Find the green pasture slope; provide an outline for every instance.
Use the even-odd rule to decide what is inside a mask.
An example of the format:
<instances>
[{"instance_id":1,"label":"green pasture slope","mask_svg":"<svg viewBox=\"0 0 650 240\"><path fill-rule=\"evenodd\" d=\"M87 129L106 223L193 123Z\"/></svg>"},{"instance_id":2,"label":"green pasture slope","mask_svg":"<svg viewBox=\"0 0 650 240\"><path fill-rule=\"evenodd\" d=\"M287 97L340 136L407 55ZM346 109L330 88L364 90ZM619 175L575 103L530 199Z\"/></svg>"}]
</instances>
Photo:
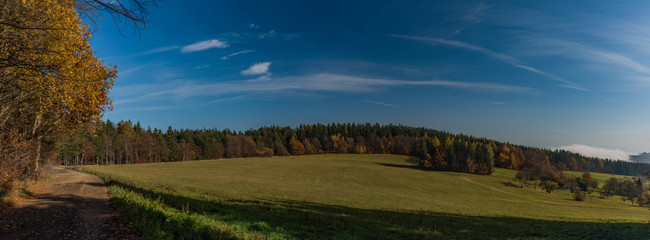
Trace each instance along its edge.
<instances>
[{"instance_id":1,"label":"green pasture slope","mask_svg":"<svg viewBox=\"0 0 650 240\"><path fill-rule=\"evenodd\" d=\"M331 154L284 157L229 159L152 164L84 167L84 171L96 173L108 183L112 200L123 207L123 216L150 239L394 239L650 239L650 210L633 205L618 198L601 199L595 194L583 202L574 201L568 191L557 191L549 195L540 189L507 187L503 182L512 181L515 171L498 168L490 177L452 172L423 171L417 168L417 160L407 156Z\"/></svg>"}]
</instances>

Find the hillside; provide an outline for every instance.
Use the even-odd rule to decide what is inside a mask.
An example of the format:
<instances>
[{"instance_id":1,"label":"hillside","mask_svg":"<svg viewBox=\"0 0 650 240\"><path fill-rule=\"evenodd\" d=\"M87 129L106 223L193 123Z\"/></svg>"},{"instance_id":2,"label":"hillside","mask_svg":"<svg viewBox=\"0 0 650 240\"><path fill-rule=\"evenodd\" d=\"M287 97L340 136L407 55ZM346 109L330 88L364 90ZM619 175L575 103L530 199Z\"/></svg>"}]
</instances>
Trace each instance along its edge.
<instances>
[{"instance_id":1,"label":"hillside","mask_svg":"<svg viewBox=\"0 0 650 240\"><path fill-rule=\"evenodd\" d=\"M124 207L126 216L146 230L145 236L172 237L176 234L202 234L254 238L258 234L274 238L308 238L317 237L354 239L359 238L406 238L419 239L440 236L447 238L477 238L481 237L516 238L533 236L543 238L581 239L587 236L595 236L630 239L650 237L647 225L650 221L650 213L647 208L642 208L616 198L600 199L593 194L584 202L573 201L569 192L561 189L549 195L540 189L507 187L503 183L513 180L515 171L497 168L493 175L485 176L453 172L424 171L417 169L417 159L407 156L367 154L331 154L287 157L229 159L167 163L84 167L85 170L94 172L106 180L113 199ZM169 219L195 223L189 227ZM220 231L206 233L206 228Z\"/></svg>"},{"instance_id":2,"label":"hillside","mask_svg":"<svg viewBox=\"0 0 650 240\"><path fill-rule=\"evenodd\" d=\"M144 128L138 123L134 124L129 121L121 121L115 124L108 120L85 125L74 136L59 145L57 160L65 165L145 163L263 156L280 156L329 153L348 153L367 154L378 153L416 156L423 160L422 167L427 169L482 174L491 174L493 167L516 169L532 168L536 165L550 165L559 170L564 170L599 172L629 175L640 175L650 170L650 164L592 158L562 150L551 150L524 146L461 134L455 134L427 128L396 125L342 123L303 125L295 128L274 126L248 130L244 133L229 130L207 129L196 130L186 129L177 130L170 127L164 133L159 129Z\"/></svg>"}]
</instances>

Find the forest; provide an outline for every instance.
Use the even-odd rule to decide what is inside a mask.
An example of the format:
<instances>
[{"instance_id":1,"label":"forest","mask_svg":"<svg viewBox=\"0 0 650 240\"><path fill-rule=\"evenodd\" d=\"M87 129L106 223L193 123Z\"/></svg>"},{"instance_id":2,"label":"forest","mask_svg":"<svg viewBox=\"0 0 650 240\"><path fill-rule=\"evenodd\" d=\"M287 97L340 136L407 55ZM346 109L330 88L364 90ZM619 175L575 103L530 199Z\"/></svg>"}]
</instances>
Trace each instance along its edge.
<instances>
[{"instance_id":1,"label":"forest","mask_svg":"<svg viewBox=\"0 0 650 240\"><path fill-rule=\"evenodd\" d=\"M471 136L424 128L399 125L361 124L350 123L312 124L301 125L295 128L274 126L251 129L244 132L228 130L206 129L195 130L187 129L175 129L170 126L166 131L154 128L143 128L139 122L121 121L117 123L108 120L94 122L86 124L75 133L65 138L61 139L50 160L66 165L81 165L92 164L101 165L146 163L263 156L263 157L331 153L354 153L358 154L379 153L418 156L422 169L452 171L480 174L491 174L494 167L498 167L517 170L533 168L535 166L551 166L555 169L562 170L598 172L629 175L640 175L650 170L650 164L586 157L569 151L544 149L522 146Z\"/></svg>"}]
</instances>

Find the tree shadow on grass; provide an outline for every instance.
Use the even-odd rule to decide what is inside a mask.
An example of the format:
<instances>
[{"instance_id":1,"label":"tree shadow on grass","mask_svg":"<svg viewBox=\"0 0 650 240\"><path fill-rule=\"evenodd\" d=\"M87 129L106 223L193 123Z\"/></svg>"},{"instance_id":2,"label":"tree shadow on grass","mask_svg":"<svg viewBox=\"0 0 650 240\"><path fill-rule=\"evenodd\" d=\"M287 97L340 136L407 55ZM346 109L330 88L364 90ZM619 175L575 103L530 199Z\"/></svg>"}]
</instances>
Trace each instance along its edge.
<instances>
[{"instance_id":1,"label":"tree shadow on grass","mask_svg":"<svg viewBox=\"0 0 650 240\"><path fill-rule=\"evenodd\" d=\"M389 209L382 210L355 208L301 201L274 199L242 200L225 199L211 200L176 195L169 191L161 191L142 188L131 184L109 179L106 185L115 186L136 193L144 198L160 202L169 207L204 216L232 225L239 225L252 234L272 235L298 239L650 239L650 223L606 223L554 221L509 217L490 217L419 211L405 211ZM172 219L168 219L155 208L143 206L121 206L127 213L123 216L135 216L140 221L147 221L148 229L176 229L165 234L172 238L226 238L233 239L238 237L229 230L221 228L216 231L204 228L198 228L189 223L185 223ZM165 224L173 224L175 227L166 228ZM129 202L117 200L121 205ZM147 232L147 226L139 230Z\"/></svg>"},{"instance_id":2,"label":"tree shadow on grass","mask_svg":"<svg viewBox=\"0 0 650 240\"><path fill-rule=\"evenodd\" d=\"M394 167L399 168L412 169L423 170L418 166L402 164L394 164L382 163L378 163L376 164L388 167Z\"/></svg>"},{"instance_id":3,"label":"tree shadow on grass","mask_svg":"<svg viewBox=\"0 0 650 240\"><path fill-rule=\"evenodd\" d=\"M420 159L418 157L410 156L409 158L404 161L406 162L413 165L419 165L420 163Z\"/></svg>"}]
</instances>

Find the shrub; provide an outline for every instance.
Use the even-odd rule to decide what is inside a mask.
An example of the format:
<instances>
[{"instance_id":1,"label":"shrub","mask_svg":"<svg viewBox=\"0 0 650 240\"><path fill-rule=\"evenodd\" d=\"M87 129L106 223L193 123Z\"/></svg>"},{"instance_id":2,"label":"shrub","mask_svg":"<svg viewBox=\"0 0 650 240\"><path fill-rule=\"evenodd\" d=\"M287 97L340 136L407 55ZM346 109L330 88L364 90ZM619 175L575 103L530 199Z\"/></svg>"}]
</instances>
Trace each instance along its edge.
<instances>
[{"instance_id":1,"label":"shrub","mask_svg":"<svg viewBox=\"0 0 650 240\"><path fill-rule=\"evenodd\" d=\"M558 184L554 182L550 181L545 181L541 183L540 182L540 186L545 189L546 192L548 193L552 193L558 186Z\"/></svg>"},{"instance_id":2,"label":"shrub","mask_svg":"<svg viewBox=\"0 0 650 240\"><path fill-rule=\"evenodd\" d=\"M586 198L586 194L585 192L580 190L580 188L575 188L573 191L573 196L576 201L584 201Z\"/></svg>"},{"instance_id":3,"label":"shrub","mask_svg":"<svg viewBox=\"0 0 650 240\"><path fill-rule=\"evenodd\" d=\"M637 198L637 202L641 207L645 206L650 207L650 190L647 190L643 192L639 194L639 195Z\"/></svg>"},{"instance_id":4,"label":"shrub","mask_svg":"<svg viewBox=\"0 0 650 240\"><path fill-rule=\"evenodd\" d=\"M272 157L273 155L273 149L265 147L261 150L259 150L257 151L257 155L261 157Z\"/></svg>"}]
</instances>

